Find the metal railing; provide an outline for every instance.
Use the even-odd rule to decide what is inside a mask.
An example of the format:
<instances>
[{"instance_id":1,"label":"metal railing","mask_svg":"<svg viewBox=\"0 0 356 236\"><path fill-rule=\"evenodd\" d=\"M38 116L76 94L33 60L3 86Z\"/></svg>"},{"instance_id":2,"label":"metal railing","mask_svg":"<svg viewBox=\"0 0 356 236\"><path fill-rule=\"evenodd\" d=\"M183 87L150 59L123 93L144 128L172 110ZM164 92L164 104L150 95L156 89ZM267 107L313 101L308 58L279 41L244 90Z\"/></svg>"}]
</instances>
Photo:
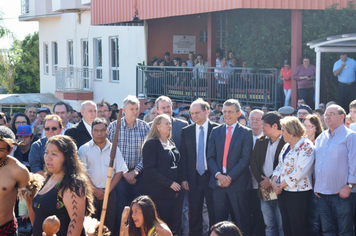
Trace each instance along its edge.
<instances>
[{"instance_id":1,"label":"metal railing","mask_svg":"<svg viewBox=\"0 0 356 236\"><path fill-rule=\"evenodd\" d=\"M92 69L70 68L59 68L57 69L55 74L56 78L56 90L59 91L69 92L84 91L92 91L93 71Z\"/></svg>"},{"instance_id":2,"label":"metal railing","mask_svg":"<svg viewBox=\"0 0 356 236\"><path fill-rule=\"evenodd\" d=\"M182 102L191 102L199 97L207 100L220 101L222 102L230 98L238 99L240 102L254 106L260 106L266 104L270 107L276 109L278 105L277 102L277 92L278 76L276 68L257 69L237 67L176 67L144 66L136 66L137 96L153 97L157 97L161 95L165 95Z\"/></svg>"}]
</instances>

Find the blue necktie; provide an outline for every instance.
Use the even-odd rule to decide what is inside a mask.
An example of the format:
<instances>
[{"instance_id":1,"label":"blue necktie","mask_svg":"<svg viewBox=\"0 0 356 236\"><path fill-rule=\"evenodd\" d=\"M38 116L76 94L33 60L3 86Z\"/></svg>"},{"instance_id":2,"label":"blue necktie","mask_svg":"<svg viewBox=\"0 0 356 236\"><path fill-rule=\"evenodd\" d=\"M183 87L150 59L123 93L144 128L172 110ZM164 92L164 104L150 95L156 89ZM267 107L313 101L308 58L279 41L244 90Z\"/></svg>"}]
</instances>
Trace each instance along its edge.
<instances>
[{"instance_id":1,"label":"blue necktie","mask_svg":"<svg viewBox=\"0 0 356 236\"><path fill-rule=\"evenodd\" d=\"M200 132L198 142L198 157L197 170L200 175L203 175L205 171L205 167L204 154L205 150L204 145L204 129L201 125L200 127Z\"/></svg>"}]
</instances>

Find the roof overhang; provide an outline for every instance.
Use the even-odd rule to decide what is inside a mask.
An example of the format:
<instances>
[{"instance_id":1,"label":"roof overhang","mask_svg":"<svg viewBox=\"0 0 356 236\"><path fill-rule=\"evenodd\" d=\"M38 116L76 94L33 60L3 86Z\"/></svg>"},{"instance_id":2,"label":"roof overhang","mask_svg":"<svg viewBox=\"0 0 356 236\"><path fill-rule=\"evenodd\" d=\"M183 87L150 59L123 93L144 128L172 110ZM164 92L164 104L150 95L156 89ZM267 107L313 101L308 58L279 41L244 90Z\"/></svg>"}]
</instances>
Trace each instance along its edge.
<instances>
[{"instance_id":1,"label":"roof overhang","mask_svg":"<svg viewBox=\"0 0 356 236\"><path fill-rule=\"evenodd\" d=\"M356 33L352 33L348 34L344 34L332 36L327 37L318 39L307 43L307 47L308 46L312 49L313 49L317 52L336 52L334 53L343 52L356 52Z\"/></svg>"},{"instance_id":2,"label":"roof overhang","mask_svg":"<svg viewBox=\"0 0 356 236\"><path fill-rule=\"evenodd\" d=\"M50 105L54 104L60 100L53 95L52 93L30 93L28 94L0 94L0 104L1 106L20 105L26 105L30 104L41 105Z\"/></svg>"}]
</instances>

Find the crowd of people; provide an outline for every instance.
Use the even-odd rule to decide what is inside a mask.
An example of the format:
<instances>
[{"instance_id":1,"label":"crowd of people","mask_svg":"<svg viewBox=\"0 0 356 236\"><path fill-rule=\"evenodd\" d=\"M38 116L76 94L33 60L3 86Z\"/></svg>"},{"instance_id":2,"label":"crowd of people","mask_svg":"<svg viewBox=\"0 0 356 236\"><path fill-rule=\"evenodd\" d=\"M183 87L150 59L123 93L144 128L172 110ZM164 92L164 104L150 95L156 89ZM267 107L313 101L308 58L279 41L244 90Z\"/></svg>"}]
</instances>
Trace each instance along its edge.
<instances>
[{"instance_id":1,"label":"crowd of people","mask_svg":"<svg viewBox=\"0 0 356 236\"><path fill-rule=\"evenodd\" d=\"M199 98L190 104L178 106L177 102L165 96L147 99L145 112L140 113L140 101L134 96L129 95L122 102L123 118L117 117L118 106L103 100L98 103L83 101L78 119L69 105L61 101L55 104L52 110L28 105L24 113L17 113L10 117L0 112L0 176L2 180L0 198L0 234L16 235L17 221L12 212L21 219L29 218L33 227L33 236L42 235L42 223L47 216L55 215L62 221L57 235L86 235L83 223L88 214L99 220L104 207L106 216L104 224L113 235L119 235L121 218L125 206L130 206L129 220L125 229L126 235L256 235L353 235L356 198L356 166L355 162L356 148L356 99L349 104L350 113L347 118L345 110L334 102L319 105L320 109L313 111L303 99L299 99L297 110L287 105L276 111L269 111L268 105L256 110L248 105L241 106L238 100L228 99L222 104L218 102L209 103ZM110 188L106 186L113 140L117 125L119 130ZM31 191L20 199L16 197L18 189ZM42 178L44 182L35 188L28 184ZM107 207L103 206L105 191L109 192Z\"/></svg>"}]
</instances>

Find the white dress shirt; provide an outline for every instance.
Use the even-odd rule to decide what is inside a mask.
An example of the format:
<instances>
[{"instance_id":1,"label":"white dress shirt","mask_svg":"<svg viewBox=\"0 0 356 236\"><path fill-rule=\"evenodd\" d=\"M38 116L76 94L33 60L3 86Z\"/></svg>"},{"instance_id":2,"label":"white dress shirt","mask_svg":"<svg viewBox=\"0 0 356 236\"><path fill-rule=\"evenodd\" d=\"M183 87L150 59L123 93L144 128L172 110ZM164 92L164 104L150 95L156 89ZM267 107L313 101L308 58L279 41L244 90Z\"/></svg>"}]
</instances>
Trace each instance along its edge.
<instances>
[{"instance_id":1,"label":"white dress shirt","mask_svg":"<svg viewBox=\"0 0 356 236\"><path fill-rule=\"evenodd\" d=\"M84 119L83 118L83 122L87 130L91 137L92 137L92 133L91 130L92 132L92 127L88 124L86 123Z\"/></svg>"},{"instance_id":2,"label":"white dress shirt","mask_svg":"<svg viewBox=\"0 0 356 236\"><path fill-rule=\"evenodd\" d=\"M106 188L106 182L109 168L110 158L110 154L112 145L108 139L105 146L102 150L98 147L93 140L91 140L79 148L78 154L83 163L85 164L87 169L87 173L92 182L96 188ZM113 171L111 178L113 178L114 174L119 172L123 172L128 170L123 158L121 152L119 148L117 148L116 155L114 160Z\"/></svg>"}]
</instances>

